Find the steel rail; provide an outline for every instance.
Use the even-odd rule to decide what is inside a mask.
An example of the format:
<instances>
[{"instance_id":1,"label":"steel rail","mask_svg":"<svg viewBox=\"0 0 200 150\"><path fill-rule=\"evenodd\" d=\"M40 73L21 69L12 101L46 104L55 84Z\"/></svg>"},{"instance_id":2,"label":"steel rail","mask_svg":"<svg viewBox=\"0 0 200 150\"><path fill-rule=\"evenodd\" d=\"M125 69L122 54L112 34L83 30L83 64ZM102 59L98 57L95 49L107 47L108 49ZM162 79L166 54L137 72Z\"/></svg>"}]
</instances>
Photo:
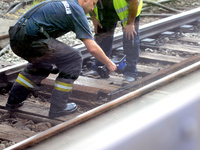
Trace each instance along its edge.
<instances>
[{"instance_id":1,"label":"steel rail","mask_svg":"<svg viewBox=\"0 0 200 150\"><path fill-rule=\"evenodd\" d=\"M36 123L44 122L48 122L53 126L57 125L63 122L64 121L49 118L45 118L41 116L42 117L38 116L34 115L36 114L28 114L21 112L17 112L13 113L10 113L11 118L12 117L16 117L14 118L18 117L22 119L26 119L31 120ZM8 110L7 110L3 107L0 106L0 113L8 113Z\"/></svg>"},{"instance_id":2,"label":"steel rail","mask_svg":"<svg viewBox=\"0 0 200 150\"><path fill-rule=\"evenodd\" d=\"M2 40L10 37L9 36L8 34L5 34L0 36L0 40Z\"/></svg>"},{"instance_id":3,"label":"steel rail","mask_svg":"<svg viewBox=\"0 0 200 150\"><path fill-rule=\"evenodd\" d=\"M76 117L75 118L60 124L49 129L36 135L18 143L5 149L6 150L16 150L23 149L27 147L32 146L38 143L55 135L59 133L75 126L101 114L109 110L118 106L134 99L144 94L154 90L168 83L173 81L178 78L186 75L197 70L198 69L200 69L200 61L180 70L160 79L141 88L120 97L114 100L95 108L91 110Z\"/></svg>"},{"instance_id":4,"label":"steel rail","mask_svg":"<svg viewBox=\"0 0 200 150\"><path fill-rule=\"evenodd\" d=\"M148 37L161 33L168 30L172 30L173 29L181 26L182 25L190 23L196 21L200 19L200 7L195 9L181 13L158 20L139 27L140 33L140 40L141 40ZM122 32L117 34L114 37L113 45L113 49L114 49L118 48L122 46L123 33Z\"/></svg>"},{"instance_id":5,"label":"steel rail","mask_svg":"<svg viewBox=\"0 0 200 150\"><path fill-rule=\"evenodd\" d=\"M200 19L200 7L189 11L188 11L175 15L159 20L156 21L148 24L147 25L143 25L140 29L140 39L145 39L143 38L149 37L153 35L155 35L159 33L179 27L182 25L190 23L196 21Z\"/></svg>"}]
</instances>

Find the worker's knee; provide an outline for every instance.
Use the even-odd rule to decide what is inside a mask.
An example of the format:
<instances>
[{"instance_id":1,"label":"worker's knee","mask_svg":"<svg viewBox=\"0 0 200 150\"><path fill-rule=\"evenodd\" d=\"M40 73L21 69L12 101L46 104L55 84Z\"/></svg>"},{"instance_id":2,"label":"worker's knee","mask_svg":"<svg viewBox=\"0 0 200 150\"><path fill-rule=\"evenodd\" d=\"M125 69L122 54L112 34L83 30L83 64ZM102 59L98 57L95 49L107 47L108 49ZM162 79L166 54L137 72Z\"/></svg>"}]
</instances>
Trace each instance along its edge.
<instances>
[{"instance_id":1,"label":"worker's knee","mask_svg":"<svg viewBox=\"0 0 200 150\"><path fill-rule=\"evenodd\" d=\"M58 76L58 78L69 79L76 80L78 78L79 74L71 74L63 72L60 72Z\"/></svg>"},{"instance_id":2,"label":"worker's knee","mask_svg":"<svg viewBox=\"0 0 200 150\"><path fill-rule=\"evenodd\" d=\"M65 63L62 63L62 65L58 66L60 68L60 72L58 76L58 78L71 79L75 80L79 77L82 67L82 62L83 62L81 53L78 51L74 51L73 55L72 55L71 59L67 59Z\"/></svg>"},{"instance_id":3,"label":"worker's knee","mask_svg":"<svg viewBox=\"0 0 200 150\"><path fill-rule=\"evenodd\" d=\"M31 75L35 75L39 76L38 75L46 77L49 75L53 67L51 64L43 64L39 63L41 64L30 64L24 69L24 73L25 72Z\"/></svg>"}]
</instances>

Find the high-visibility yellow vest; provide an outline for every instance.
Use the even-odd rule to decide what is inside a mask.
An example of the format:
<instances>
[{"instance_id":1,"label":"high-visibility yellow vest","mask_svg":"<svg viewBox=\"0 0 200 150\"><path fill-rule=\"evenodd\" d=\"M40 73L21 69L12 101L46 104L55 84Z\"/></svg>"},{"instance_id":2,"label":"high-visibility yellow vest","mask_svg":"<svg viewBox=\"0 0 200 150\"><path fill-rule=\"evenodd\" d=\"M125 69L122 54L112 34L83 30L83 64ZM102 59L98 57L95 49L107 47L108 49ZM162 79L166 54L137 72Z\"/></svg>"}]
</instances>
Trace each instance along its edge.
<instances>
[{"instance_id":1,"label":"high-visibility yellow vest","mask_svg":"<svg viewBox=\"0 0 200 150\"><path fill-rule=\"evenodd\" d=\"M129 4L125 1L127 0L113 0L113 2L114 8L117 14L123 25L124 27L127 23L128 19L128 12ZM139 0L138 12L137 13L136 17L140 15L142 8L143 4L143 0ZM96 7L95 5L94 12L96 15L96 17L99 21L98 10L97 5Z\"/></svg>"}]
</instances>

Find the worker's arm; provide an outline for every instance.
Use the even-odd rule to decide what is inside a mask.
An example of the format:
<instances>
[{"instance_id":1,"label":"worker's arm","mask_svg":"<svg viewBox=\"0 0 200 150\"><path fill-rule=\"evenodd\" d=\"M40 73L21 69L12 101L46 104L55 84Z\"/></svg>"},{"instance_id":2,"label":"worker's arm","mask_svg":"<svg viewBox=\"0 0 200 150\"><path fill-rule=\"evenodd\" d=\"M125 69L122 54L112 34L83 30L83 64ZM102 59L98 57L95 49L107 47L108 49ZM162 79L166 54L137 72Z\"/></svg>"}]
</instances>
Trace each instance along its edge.
<instances>
[{"instance_id":1,"label":"worker's arm","mask_svg":"<svg viewBox=\"0 0 200 150\"><path fill-rule=\"evenodd\" d=\"M126 0L129 4L129 12L127 25L124 27L124 31L125 31L126 38L130 39L131 37L134 38L134 34L137 35L136 30L135 32L135 27L134 25L135 19L137 15L139 3L139 0Z\"/></svg>"},{"instance_id":2,"label":"worker's arm","mask_svg":"<svg viewBox=\"0 0 200 150\"><path fill-rule=\"evenodd\" d=\"M96 16L94 12L92 11L89 13L92 20L94 27L94 31L96 35L98 32L98 25L101 29L102 27L102 26L98 20L97 18L96 20Z\"/></svg>"},{"instance_id":3,"label":"worker's arm","mask_svg":"<svg viewBox=\"0 0 200 150\"><path fill-rule=\"evenodd\" d=\"M116 64L111 61L105 54L98 44L93 40L89 39L82 39L83 42L88 50L92 55L93 56L98 60L104 64L110 71L114 71L117 70Z\"/></svg>"}]
</instances>

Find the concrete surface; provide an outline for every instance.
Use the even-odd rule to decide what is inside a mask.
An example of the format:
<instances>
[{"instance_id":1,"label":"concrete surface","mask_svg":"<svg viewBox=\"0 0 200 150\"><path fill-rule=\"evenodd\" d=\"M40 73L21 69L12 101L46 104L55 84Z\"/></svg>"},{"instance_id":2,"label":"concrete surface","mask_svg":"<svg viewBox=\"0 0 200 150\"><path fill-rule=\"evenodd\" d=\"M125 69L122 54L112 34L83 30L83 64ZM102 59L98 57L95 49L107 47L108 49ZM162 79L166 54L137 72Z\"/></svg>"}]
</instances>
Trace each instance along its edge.
<instances>
[{"instance_id":1,"label":"concrete surface","mask_svg":"<svg viewBox=\"0 0 200 150\"><path fill-rule=\"evenodd\" d=\"M0 18L0 36L1 38L6 35L8 34L9 27L13 25L14 25L17 20L12 20L4 19ZM2 49L8 45L9 43L9 39L7 38L3 39L0 39L0 49Z\"/></svg>"},{"instance_id":2,"label":"concrete surface","mask_svg":"<svg viewBox=\"0 0 200 150\"><path fill-rule=\"evenodd\" d=\"M10 26L12 25L15 24L16 20L12 20L4 19L0 18L0 36L7 34L8 34L9 25Z\"/></svg>"}]
</instances>

